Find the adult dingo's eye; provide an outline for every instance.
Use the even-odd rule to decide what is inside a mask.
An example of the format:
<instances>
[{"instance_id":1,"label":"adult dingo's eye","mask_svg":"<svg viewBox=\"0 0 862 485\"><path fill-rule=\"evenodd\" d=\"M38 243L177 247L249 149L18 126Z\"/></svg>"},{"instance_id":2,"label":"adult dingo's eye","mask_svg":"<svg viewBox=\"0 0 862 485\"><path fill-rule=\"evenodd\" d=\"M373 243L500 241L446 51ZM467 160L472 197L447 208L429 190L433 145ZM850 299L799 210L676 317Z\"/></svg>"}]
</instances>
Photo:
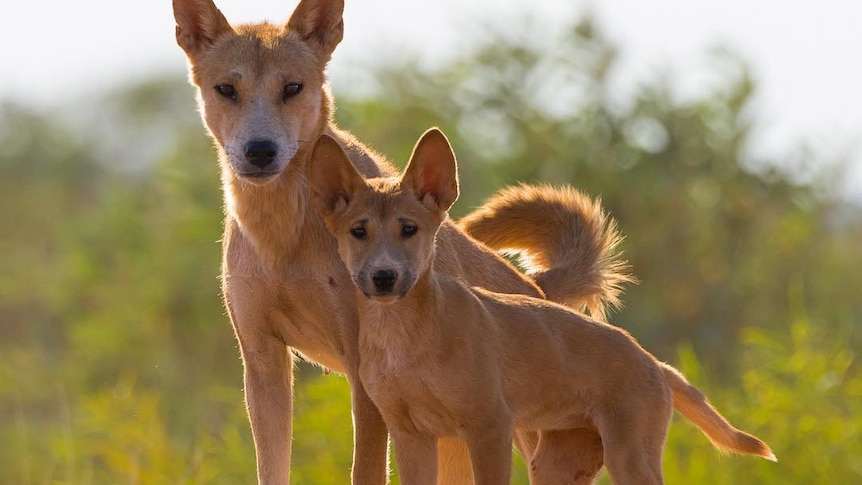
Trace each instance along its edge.
<instances>
[{"instance_id":1,"label":"adult dingo's eye","mask_svg":"<svg viewBox=\"0 0 862 485\"><path fill-rule=\"evenodd\" d=\"M225 83L221 83L223 84L218 84L214 87L218 94L222 96L233 100L237 100L237 94L235 89L233 85Z\"/></svg>"},{"instance_id":2,"label":"adult dingo's eye","mask_svg":"<svg viewBox=\"0 0 862 485\"><path fill-rule=\"evenodd\" d=\"M361 227L355 227L350 230L350 234L355 238L359 240L364 240L367 234L365 228L360 226Z\"/></svg>"},{"instance_id":3,"label":"adult dingo's eye","mask_svg":"<svg viewBox=\"0 0 862 485\"><path fill-rule=\"evenodd\" d=\"M411 237L415 235L418 231L418 227L412 224L406 224L402 226L401 233L402 238L406 239Z\"/></svg>"},{"instance_id":4,"label":"adult dingo's eye","mask_svg":"<svg viewBox=\"0 0 862 485\"><path fill-rule=\"evenodd\" d=\"M282 95L283 102L285 102L296 95L302 90L303 84L299 82L290 82L285 84L283 88Z\"/></svg>"}]
</instances>

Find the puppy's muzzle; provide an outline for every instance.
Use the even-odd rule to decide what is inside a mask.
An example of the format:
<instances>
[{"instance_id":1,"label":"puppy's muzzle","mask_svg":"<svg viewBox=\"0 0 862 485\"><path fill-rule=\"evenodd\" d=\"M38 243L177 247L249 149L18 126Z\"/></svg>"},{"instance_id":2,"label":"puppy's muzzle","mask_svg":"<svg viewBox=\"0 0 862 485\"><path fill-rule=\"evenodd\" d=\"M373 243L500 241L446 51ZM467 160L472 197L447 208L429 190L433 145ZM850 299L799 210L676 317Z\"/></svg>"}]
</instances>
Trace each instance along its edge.
<instances>
[{"instance_id":1,"label":"puppy's muzzle","mask_svg":"<svg viewBox=\"0 0 862 485\"><path fill-rule=\"evenodd\" d=\"M265 169L275 161L278 151L278 147L273 141L265 139L258 139L250 141L246 144L244 152L247 162L261 169Z\"/></svg>"},{"instance_id":2,"label":"puppy's muzzle","mask_svg":"<svg viewBox=\"0 0 862 485\"><path fill-rule=\"evenodd\" d=\"M381 293L391 293L397 280L398 275L396 271L389 269L375 271L372 275L371 278L375 288Z\"/></svg>"}]
</instances>

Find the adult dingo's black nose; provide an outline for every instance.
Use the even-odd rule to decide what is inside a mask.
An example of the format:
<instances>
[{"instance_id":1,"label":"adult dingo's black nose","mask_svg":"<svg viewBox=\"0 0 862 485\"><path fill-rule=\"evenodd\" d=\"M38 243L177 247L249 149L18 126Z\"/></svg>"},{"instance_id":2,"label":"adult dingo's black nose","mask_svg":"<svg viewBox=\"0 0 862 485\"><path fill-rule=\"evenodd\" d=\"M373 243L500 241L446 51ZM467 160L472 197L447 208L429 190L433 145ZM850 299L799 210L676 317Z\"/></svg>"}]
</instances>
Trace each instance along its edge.
<instances>
[{"instance_id":1,"label":"adult dingo's black nose","mask_svg":"<svg viewBox=\"0 0 862 485\"><path fill-rule=\"evenodd\" d=\"M253 165L258 167L263 168L272 163L276 156L278 148L276 144L270 140L260 139L262 140L253 140L248 142L245 147L245 152L246 160Z\"/></svg>"},{"instance_id":2,"label":"adult dingo's black nose","mask_svg":"<svg viewBox=\"0 0 862 485\"><path fill-rule=\"evenodd\" d=\"M374 285L380 292L391 292L397 279L397 275L396 271L388 269L383 270L379 270L373 273L371 278Z\"/></svg>"}]
</instances>

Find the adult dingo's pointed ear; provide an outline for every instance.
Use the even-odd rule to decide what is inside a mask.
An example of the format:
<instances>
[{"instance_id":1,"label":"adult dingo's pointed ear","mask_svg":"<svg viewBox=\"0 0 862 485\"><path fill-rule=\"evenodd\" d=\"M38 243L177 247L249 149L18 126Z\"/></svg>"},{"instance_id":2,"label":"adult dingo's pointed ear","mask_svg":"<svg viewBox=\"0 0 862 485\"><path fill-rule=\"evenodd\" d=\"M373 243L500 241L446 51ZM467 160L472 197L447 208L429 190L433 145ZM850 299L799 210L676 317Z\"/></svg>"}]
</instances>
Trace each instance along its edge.
<instances>
[{"instance_id":1,"label":"adult dingo's pointed ear","mask_svg":"<svg viewBox=\"0 0 862 485\"><path fill-rule=\"evenodd\" d=\"M455 155L445 135L438 128L431 128L422 135L415 146L409 162L402 179L402 185L411 189L426 206L431 206L442 211L447 211L459 196L457 165Z\"/></svg>"},{"instance_id":2,"label":"adult dingo's pointed ear","mask_svg":"<svg viewBox=\"0 0 862 485\"><path fill-rule=\"evenodd\" d=\"M310 159L309 173L312 202L316 209L321 212L324 216L334 214L347 206L358 188L364 185L364 180L348 158L336 140L323 133L318 139L313 149Z\"/></svg>"},{"instance_id":3,"label":"adult dingo's pointed ear","mask_svg":"<svg viewBox=\"0 0 862 485\"><path fill-rule=\"evenodd\" d=\"M291 16L287 25L288 31L296 33L320 53L326 62L335 48L342 40L344 27L343 18L344 0L301 0Z\"/></svg>"},{"instance_id":4,"label":"adult dingo's pointed ear","mask_svg":"<svg viewBox=\"0 0 862 485\"><path fill-rule=\"evenodd\" d=\"M233 31L229 23L211 0L173 0L173 7L176 24L176 38L177 42L190 58L197 55L212 44L222 34Z\"/></svg>"}]
</instances>

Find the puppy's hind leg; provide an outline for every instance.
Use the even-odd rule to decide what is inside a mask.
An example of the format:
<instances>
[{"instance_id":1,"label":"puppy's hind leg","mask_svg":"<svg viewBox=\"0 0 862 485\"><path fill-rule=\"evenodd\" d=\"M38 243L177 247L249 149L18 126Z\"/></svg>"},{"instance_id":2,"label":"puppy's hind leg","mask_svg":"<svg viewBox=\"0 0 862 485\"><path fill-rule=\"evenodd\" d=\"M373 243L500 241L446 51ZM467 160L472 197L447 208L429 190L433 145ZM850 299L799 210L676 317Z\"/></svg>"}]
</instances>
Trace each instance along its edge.
<instances>
[{"instance_id":1,"label":"puppy's hind leg","mask_svg":"<svg viewBox=\"0 0 862 485\"><path fill-rule=\"evenodd\" d=\"M608 446L605 450L605 459L607 468L612 481L616 485L663 485L663 480L661 465L661 454L655 455L649 450L627 447L623 449ZM656 455L658 459L654 459Z\"/></svg>"},{"instance_id":2,"label":"puppy's hind leg","mask_svg":"<svg viewBox=\"0 0 862 485\"><path fill-rule=\"evenodd\" d=\"M602 429L605 463L612 481L616 485L662 485L663 481L661 457L666 436L668 419L656 414L644 413L640 421L627 420L622 417L612 425Z\"/></svg>"}]
</instances>

